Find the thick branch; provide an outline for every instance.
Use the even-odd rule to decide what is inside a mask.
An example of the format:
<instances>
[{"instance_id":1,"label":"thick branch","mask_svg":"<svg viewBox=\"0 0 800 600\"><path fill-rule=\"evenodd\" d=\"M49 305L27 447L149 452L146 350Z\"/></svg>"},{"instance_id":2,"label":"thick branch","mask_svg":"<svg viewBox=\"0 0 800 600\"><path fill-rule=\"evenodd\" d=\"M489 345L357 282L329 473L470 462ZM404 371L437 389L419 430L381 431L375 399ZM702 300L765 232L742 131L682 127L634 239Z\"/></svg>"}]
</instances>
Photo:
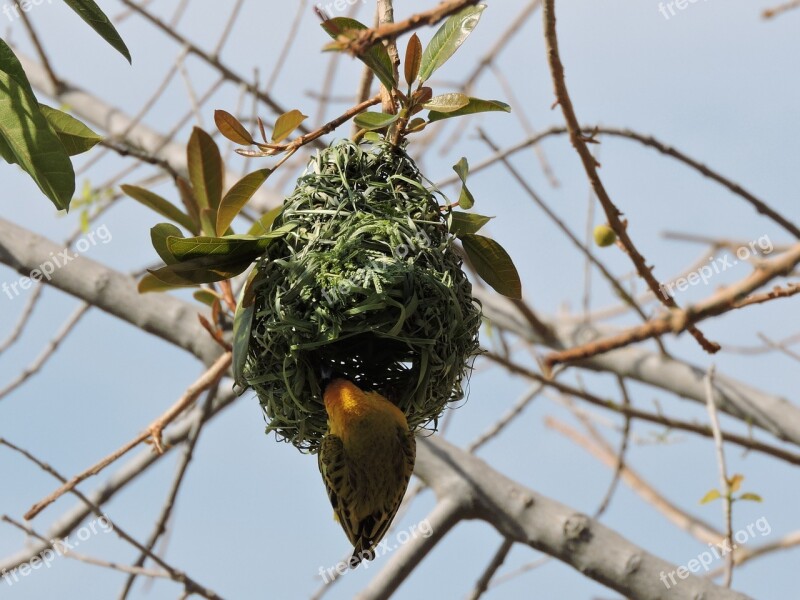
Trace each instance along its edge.
<instances>
[{"instance_id":1,"label":"thick branch","mask_svg":"<svg viewBox=\"0 0 800 600\"><path fill-rule=\"evenodd\" d=\"M198 307L164 294L140 295L133 278L113 270L84 256L76 256L71 250L69 255L75 257L53 273L49 284L137 327L185 349L210 366L223 351L203 329L197 319ZM53 264L53 257L61 254L64 250L49 240L32 232L0 218L0 262L7 265L26 278L43 264Z\"/></svg>"},{"instance_id":2,"label":"thick branch","mask_svg":"<svg viewBox=\"0 0 800 600\"><path fill-rule=\"evenodd\" d=\"M640 600L662 600L667 597L673 600L704 598L708 600L720 599L745 600L746 596L717 586L707 579L692 575L667 589L662 581L662 575L675 571L675 566L647 552L606 527L571 508L526 488L495 471L483 461L439 438L418 439L416 474L434 490L440 502L457 500L462 509L462 518L478 518L491 524L507 539L530 546L562 561L589 577L628 597ZM399 550L386 569L395 568L394 563L400 561Z\"/></svg>"}]
</instances>

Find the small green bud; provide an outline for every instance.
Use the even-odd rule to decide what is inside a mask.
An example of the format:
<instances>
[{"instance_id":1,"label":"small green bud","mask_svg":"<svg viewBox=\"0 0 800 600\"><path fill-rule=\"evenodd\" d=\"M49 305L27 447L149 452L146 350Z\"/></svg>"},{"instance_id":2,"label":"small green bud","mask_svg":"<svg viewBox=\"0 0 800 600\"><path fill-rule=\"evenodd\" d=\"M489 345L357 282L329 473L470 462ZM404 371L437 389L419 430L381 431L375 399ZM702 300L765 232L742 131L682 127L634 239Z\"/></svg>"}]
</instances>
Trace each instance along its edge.
<instances>
[{"instance_id":1,"label":"small green bud","mask_svg":"<svg viewBox=\"0 0 800 600\"><path fill-rule=\"evenodd\" d=\"M607 247L613 245L617 239L616 233L606 224L602 224L595 227L593 234L595 243L601 247Z\"/></svg>"}]
</instances>

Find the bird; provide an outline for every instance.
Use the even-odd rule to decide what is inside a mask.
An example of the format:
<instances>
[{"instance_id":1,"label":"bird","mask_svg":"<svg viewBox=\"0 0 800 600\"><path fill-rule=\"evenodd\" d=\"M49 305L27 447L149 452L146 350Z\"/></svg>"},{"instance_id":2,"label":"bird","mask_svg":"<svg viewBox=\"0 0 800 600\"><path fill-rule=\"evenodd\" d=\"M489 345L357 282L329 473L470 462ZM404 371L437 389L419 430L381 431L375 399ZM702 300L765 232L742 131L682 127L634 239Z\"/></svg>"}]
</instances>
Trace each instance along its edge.
<instances>
[{"instance_id":1,"label":"bird","mask_svg":"<svg viewBox=\"0 0 800 600\"><path fill-rule=\"evenodd\" d=\"M386 533L405 494L415 463L416 442L405 415L397 406L377 392L364 391L348 379L336 378L324 388L323 399L328 418L327 431L321 442L318 458L319 467L334 514L354 548L349 564L351 568L356 568L363 559L372 560L375 556L375 549Z\"/></svg>"}]
</instances>

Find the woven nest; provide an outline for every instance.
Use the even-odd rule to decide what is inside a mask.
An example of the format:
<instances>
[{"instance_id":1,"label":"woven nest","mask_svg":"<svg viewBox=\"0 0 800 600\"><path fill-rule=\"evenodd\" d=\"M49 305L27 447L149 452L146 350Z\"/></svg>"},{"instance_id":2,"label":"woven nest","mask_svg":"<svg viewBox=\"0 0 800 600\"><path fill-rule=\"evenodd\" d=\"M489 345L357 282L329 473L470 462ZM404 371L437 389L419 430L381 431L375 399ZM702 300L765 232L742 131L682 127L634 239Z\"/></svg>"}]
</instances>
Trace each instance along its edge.
<instances>
[{"instance_id":1,"label":"woven nest","mask_svg":"<svg viewBox=\"0 0 800 600\"><path fill-rule=\"evenodd\" d=\"M275 241L257 265L255 314L244 375L247 382L257 393L269 424L267 429L305 451L315 452L326 430L327 417L321 397L322 373L327 371L354 381L363 389L376 390L396 403L407 416L411 429L433 428L447 404L463 398L462 380L477 349L481 315L440 207L412 160L403 151L384 145L362 147L345 140L318 153L310 162L273 226L296 225L288 235Z\"/></svg>"}]
</instances>

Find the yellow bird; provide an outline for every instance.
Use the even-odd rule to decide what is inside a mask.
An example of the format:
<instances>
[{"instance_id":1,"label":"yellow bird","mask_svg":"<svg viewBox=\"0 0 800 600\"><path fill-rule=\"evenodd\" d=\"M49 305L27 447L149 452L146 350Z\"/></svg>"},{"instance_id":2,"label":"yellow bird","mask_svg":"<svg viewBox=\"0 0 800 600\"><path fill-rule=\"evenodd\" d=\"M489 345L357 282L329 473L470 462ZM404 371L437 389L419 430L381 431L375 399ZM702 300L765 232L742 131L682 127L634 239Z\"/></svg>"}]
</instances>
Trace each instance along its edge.
<instances>
[{"instance_id":1,"label":"yellow bird","mask_svg":"<svg viewBox=\"0 0 800 600\"><path fill-rule=\"evenodd\" d=\"M346 379L335 379L325 387L323 398L328 417L328 431L322 441L318 457L319 468L336 517L355 549L349 564L353 569L365 558L370 561L374 556L374 550L387 531L404 496L415 462L415 438L409 429L405 415L397 406L376 392L365 392Z\"/></svg>"}]
</instances>

